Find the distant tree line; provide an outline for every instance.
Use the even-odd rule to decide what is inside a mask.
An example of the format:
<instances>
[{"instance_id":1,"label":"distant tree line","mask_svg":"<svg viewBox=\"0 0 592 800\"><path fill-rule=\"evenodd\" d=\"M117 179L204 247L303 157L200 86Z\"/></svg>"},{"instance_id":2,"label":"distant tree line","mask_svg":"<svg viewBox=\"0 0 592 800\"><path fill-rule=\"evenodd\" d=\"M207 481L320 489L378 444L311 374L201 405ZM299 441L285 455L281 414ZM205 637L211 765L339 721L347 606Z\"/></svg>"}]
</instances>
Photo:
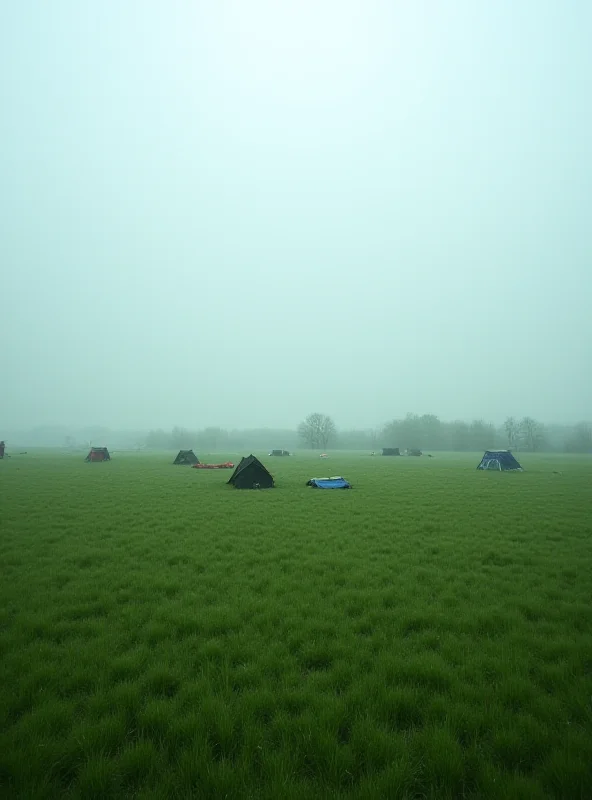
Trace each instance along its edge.
<instances>
[{"instance_id":1,"label":"distant tree line","mask_svg":"<svg viewBox=\"0 0 592 800\"><path fill-rule=\"evenodd\" d=\"M330 415L315 412L309 415L295 428L226 429L210 426L199 430L176 426L169 430L157 429L150 431L119 431L97 426L72 430L66 426L46 426L23 431L1 431L9 449L16 446L56 447L83 450L91 443L96 446L107 446L111 449L131 449L144 448L157 450L194 449L198 452L224 452L235 453L280 448L292 451L301 448L317 450L334 449L380 451L381 447L418 448L424 450L475 451L491 448L508 448L516 451L592 453L592 424L585 421L572 425L545 425L529 416L519 419L509 416L501 426L482 419L443 421L433 414L408 414L371 429L338 429Z\"/></svg>"},{"instance_id":2,"label":"distant tree line","mask_svg":"<svg viewBox=\"0 0 592 800\"><path fill-rule=\"evenodd\" d=\"M365 430L338 430L329 416L317 413L308 416L297 428L301 443L312 449L368 449L372 451L383 447L416 448L424 450L475 451L496 448L535 452L539 451L592 452L592 424L582 421L573 426L545 425L529 416L518 419L509 416L501 427L480 418L469 422L458 420L445 422L432 414L421 415L409 413L403 418L392 420L380 428Z\"/></svg>"},{"instance_id":3,"label":"distant tree line","mask_svg":"<svg viewBox=\"0 0 592 800\"><path fill-rule=\"evenodd\" d=\"M592 425L587 422L580 422L573 426L545 425L529 416L518 419L509 416L501 427L480 418L469 422L460 420L443 421L433 414L420 415L409 413L403 418L392 420L376 431L345 431L339 433L339 446L354 449L383 447L418 448L424 450L475 451L495 448L534 452L547 451L583 453L592 452Z\"/></svg>"}]
</instances>

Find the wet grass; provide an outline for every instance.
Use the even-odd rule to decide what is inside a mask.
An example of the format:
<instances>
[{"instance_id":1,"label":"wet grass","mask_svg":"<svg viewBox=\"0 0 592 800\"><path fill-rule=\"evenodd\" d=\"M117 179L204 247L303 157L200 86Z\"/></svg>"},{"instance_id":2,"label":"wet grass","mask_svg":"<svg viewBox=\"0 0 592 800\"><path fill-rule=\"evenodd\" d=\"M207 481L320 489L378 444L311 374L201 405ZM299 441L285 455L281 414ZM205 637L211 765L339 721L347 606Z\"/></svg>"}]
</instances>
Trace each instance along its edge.
<instances>
[{"instance_id":1,"label":"wet grass","mask_svg":"<svg viewBox=\"0 0 592 800\"><path fill-rule=\"evenodd\" d=\"M86 464L79 457L31 454L0 462L0 710L0 792L3 796L37 798L73 797L402 798L589 798L592 776L592 462L577 458L524 455L524 474L477 473L478 455L436 455L434 459L385 458L334 453L326 463L302 454L290 459L264 458L279 486L266 492L238 491L224 485L229 474L172 467L170 455L115 454L110 464ZM354 491L323 492L303 486L309 476L342 473L354 483Z\"/></svg>"}]
</instances>

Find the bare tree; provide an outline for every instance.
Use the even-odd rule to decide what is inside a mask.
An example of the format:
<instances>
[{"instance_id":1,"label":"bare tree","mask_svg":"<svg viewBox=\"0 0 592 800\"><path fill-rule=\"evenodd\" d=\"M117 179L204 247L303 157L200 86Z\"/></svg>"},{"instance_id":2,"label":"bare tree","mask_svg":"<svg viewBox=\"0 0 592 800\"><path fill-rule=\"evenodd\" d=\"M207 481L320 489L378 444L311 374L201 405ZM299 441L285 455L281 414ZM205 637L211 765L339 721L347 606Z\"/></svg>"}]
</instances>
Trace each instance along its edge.
<instances>
[{"instance_id":1,"label":"bare tree","mask_svg":"<svg viewBox=\"0 0 592 800\"><path fill-rule=\"evenodd\" d=\"M504 423L504 427L508 441L508 445L509 449L514 449L517 444L519 436L520 430L517 420L511 416L506 419Z\"/></svg>"},{"instance_id":2,"label":"bare tree","mask_svg":"<svg viewBox=\"0 0 592 800\"><path fill-rule=\"evenodd\" d=\"M336 432L336 428L334 422L329 416L318 413L312 413L298 426L298 434L307 444L312 449L319 448L326 449L330 441L335 438Z\"/></svg>"},{"instance_id":3,"label":"bare tree","mask_svg":"<svg viewBox=\"0 0 592 800\"><path fill-rule=\"evenodd\" d=\"M534 452L539 449L544 439L543 429L540 423L529 417L524 417L519 424L519 432L520 440L527 449Z\"/></svg>"}]
</instances>

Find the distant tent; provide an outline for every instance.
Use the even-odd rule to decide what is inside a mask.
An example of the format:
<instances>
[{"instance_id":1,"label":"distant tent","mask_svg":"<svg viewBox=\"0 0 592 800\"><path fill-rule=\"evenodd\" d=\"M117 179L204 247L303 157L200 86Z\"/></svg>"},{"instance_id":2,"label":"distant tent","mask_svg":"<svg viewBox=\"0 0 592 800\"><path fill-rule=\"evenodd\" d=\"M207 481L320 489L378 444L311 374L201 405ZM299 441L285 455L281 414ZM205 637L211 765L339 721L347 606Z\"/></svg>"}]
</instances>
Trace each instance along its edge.
<instances>
[{"instance_id":1,"label":"distant tent","mask_svg":"<svg viewBox=\"0 0 592 800\"><path fill-rule=\"evenodd\" d=\"M289 451L280 449L273 449L269 454L269 456L289 456L291 455Z\"/></svg>"},{"instance_id":2,"label":"distant tent","mask_svg":"<svg viewBox=\"0 0 592 800\"><path fill-rule=\"evenodd\" d=\"M385 456L400 456L400 450L397 446L397 448L383 448L382 451L382 455Z\"/></svg>"},{"instance_id":3,"label":"distant tent","mask_svg":"<svg viewBox=\"0 0 592 800\"><path fill-rule=\"evenodd\" d=\"M180 450L173 463L175 465L191 465L200 464L199 460L193 451L194 450Z\"/></svg>"},{"instance_id":4,"label":"distant tent","mask_svg":"<svg viewBox=\"0 0 592 800\"><path fill-rule=\"evenodd\" d=\"M110 460L110 455L108 449L105 447L91 447L90 451L85 459L86 462L97 462L106 461Z\"/></svg>"},{"instance_id":5,"label":"distant tent","mask_svg":"<svg viewBox=\"0 0 592 800\"><path fill-rule=\"evenodd\" d=\"M351 484L346 479L341 476L335 476L328 478L312 478L305 484L314 488L327 489L352 489Z\"/></svg>"},{"instance_id":6,"label":"distant tent","mask_svg":"<svg viewBox=\"0 0 592 800\"><path fill-rule=\"evenodd\" d=\"M408 457L409 456L420 456L422 455L422 451L418 449L407 449L406 453Z\"/></svg>"},{"instance_id":7,"label":"distant tent","mask_svg":"<svg viewBox=\"0 0 592 800\"><path fill-rule=\"evenodd\" d=\"M274 479L265 467L253 454L247 457L243 457L230 478L228 483L239 489L274 488Z\"/></svg>"},{"instance_id":8,"label":"distant tent","mask_svg":"<svg viewBox=\"0 0 592 800\"><path fill-rule=\"evenodd\" d=\"M4 458L5 448L5 443L4 441L0 441L0 459L2 459Z\"/></svg>"},{"instance_id":9,"label":"distant tent","mask_svg":"<svg viewBox=\"0 0 592 800\"><path fill-rule=\"evenodd\" d=\"M522 471L523 469L510 450L496 450L494 451L486 451L480 463L477 467L478 470Z\"/></svg>"}]
</instances>

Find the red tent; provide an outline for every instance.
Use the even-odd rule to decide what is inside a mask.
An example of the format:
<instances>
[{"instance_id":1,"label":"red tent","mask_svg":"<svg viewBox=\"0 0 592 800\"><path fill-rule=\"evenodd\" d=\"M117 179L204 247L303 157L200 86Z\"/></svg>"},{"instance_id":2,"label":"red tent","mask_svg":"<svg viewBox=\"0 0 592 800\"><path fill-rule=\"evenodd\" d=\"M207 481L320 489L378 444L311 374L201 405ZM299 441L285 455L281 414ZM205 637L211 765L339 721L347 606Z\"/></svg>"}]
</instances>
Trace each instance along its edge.
<instances>
[{"instance_id":1,"label":"red tent","mask_svg":"<svg viewBox=\"0 0 592 800\"><path fill-rule=\"evenodd\" d=\"M96 447L91 447L91 449L85 460L87 462L95 462L106 461L110 460L110 455L107 448L105 447L100 448Z\"/></svg>"}]
</instances>

